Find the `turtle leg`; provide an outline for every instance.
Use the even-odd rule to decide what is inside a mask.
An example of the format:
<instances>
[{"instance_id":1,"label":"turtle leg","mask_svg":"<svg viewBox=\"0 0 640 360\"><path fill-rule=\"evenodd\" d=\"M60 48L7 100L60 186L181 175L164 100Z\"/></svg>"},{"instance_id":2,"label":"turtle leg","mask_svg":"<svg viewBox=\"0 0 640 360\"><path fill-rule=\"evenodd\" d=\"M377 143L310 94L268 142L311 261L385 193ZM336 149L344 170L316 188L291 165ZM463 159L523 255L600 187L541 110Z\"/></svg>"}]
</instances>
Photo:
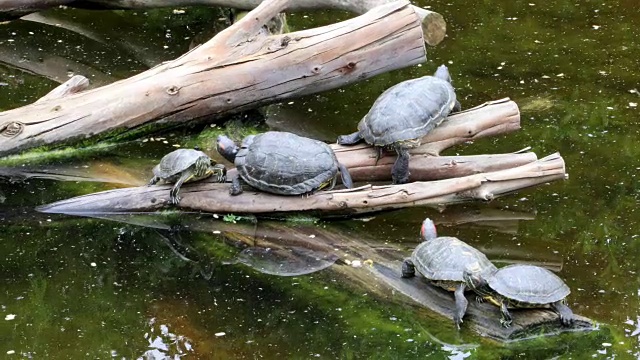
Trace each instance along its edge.
<instances>
[{"instance_id":1,"label":"turtle leg","mask_svg":"<svg viewBox=\"0 0 640 360\"><path fill-rule=\"evenodd\" d=\"M574 321L574 316L572 311L567 305L565 300L561 300L551 304L551 308L557 313L559 314L562 325L567 326L571 326Z\"/></svg>"},{"instance_id":2,"label":"turtle leg","mask_svg":"<svg viewBox=\"0 0 640 360\"><path fill-rule=\"evenodd\" d=\"M230 195L235 196L241 194L243 191L242 186L242 182L239 175L237 175L232 179L232 183L229 191Z\"/></svg>"},{"instance_id":3,"label":"turtle leg","mask_svg":"<svg viewBox=\"0 0 640 360\"><path fill-rule=\"evenodd\" d=\"M226 181L226 167L221 164L217 164L213 166L212 165L211 170L215 179L215 182L217 182L221 183Z\"/></svg>"},{"instance_id":4,"label":"turtle leg","mask_svg":"<svg viewBox=\"0 0 640 360\"><path fill-rule=\"evenodd\" d=\"M154 176L149 182L147 185L149 186L154 185L160 181L162 179L156 176Z\"/></svg>"},{"instance_id":5,"label":"turtle leg","mask_svg":"<svg viewBox=\"0 0 640 360\"><path fill-rule=\"evenodd\" d=\"M178 205L181 199L179 196L179 190L183 183L188 181L194 176L192 172L190 171L185 171L176 182L170 192L170 202L174 205Z\"/></svg>"},{"instance_id":6,"label":"turtle leg","mask_svg":"<svg viewBox=\"0 0 640 360\"><path fill-rule=\"evenodd\" d=\"M347 188L353 188L353 182L348 169L342 164L338 162L338 165L342 182L346 189Z\"/></svg>"},{"instance_id":7,"label":"turtle leg","mask_svg":"<svg viewBox=\"0 0 640 360\"><path fill-rule=\"evenodd\" d=\"M408 258L403 261L402 266L402 276L403 278L407 278L414 277L415 275L415 267L413 261L409 258Z\"/></svg>"},{"instance_id":8,"label":"turtle leg","mask_svg":"<svg viewBox=\"0 0 640 360\"><path fill-rule=\"evenodd\" d=\"M456 288L454 294L456 307L454 315L454 321L458 330L460 326L463 321L463 318L467 310L468 302L464 294L465 289L466 287L464 283L460 283Z\"/></svg>"},{"instance_id":9,"label":"turtle leg","mask_svg":"<svg viewBox=\"0 0 640 360\"><path fill-rule=\"evenodd\" d=\"M458 100L456 100L454 105L451 111L451 113L454 113L462 111L461 104Z\"/></svg>"},{"instance_id":10,"label":"turtle leg","mask_svg":"<svg viewBox=\"0 0 640 360\"><path fill-rule=\"evenodd\" d=\"M500 307L501 314L501 318L500 322L502 326L506 328L510 327L512 322L512 318L509 312L507 307L507 303L504 301L502 301Z\"/></svg>"},{"instance_id":11,"label":"turtle leg","mask_svg":"<svg viewBox=\"0 0 640 360\"><path fill-rule=\"evenodd\" d=\"M341 145L353 145L359 142L362 138L359 131L351 134L338 136L337 143Z\"/></svg>"},{"instance_id":12,"label":"turtle leg","mask_svg":"<svg viewBox=\"0 0 640 360\"><path fill-rule=\"evenodd\" d=\"M409 163L410 155L408 149L402 146L396 146L395 149L398 155L398 157L392 168L392 179L394 184L403 184L409 182Z\"/></svg>"}]
</instances>

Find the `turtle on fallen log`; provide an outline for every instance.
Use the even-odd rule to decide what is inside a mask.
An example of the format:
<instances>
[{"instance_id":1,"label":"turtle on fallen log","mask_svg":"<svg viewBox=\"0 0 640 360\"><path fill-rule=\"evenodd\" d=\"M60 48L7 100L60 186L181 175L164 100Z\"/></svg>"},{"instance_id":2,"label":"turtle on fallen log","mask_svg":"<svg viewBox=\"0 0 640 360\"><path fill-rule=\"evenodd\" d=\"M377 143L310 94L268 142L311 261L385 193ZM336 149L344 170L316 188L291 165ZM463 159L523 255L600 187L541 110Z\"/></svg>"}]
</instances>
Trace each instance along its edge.
<instances>
[{"instance_id":1,"label":"turtle on fallen log","mask_svg":"<svg viewBox=\"0 0 640 360\"><path fill-rule=\"evenodd\" d=\"M232 240L234 244L241 242L248 246L256 246L284 251L291 248L304 249L324 256L331 261L337 260L335 264L323 270L334 272L371 295L386 301L401 302L411 306L421 306L450 319L454 318L456 306L452 293L433 285L418 272L411 278L401 278L402 259L408 254L402 244L385 242L381 244L373 239L363 239L330 227L307 226L299 223L293 224L275 221L260 221L256 224L252 223L227 223L209 217L203 218L186 217L180 220L181 227L190 231L209 233L220 233L223 238ZM501 314L498 308L490 303L476 303L474 295L471 291L467 296L468 302L463 329L471 329L479 334L503 342L518 340L544 335L553 335L563 332L596 330L597 324L592 320L576 314L572 325L565 327L560 324L557 314L547 309L530 309L514 310L515 315L512 327L504 328L497 320ZM148 226L149 222L133 221L131 217L124 215L97 216L102 218ZM360 266L354 266L356 260L360 260ZM446 213L442 219L448 219Z\"/></svg>"}]
</instances>

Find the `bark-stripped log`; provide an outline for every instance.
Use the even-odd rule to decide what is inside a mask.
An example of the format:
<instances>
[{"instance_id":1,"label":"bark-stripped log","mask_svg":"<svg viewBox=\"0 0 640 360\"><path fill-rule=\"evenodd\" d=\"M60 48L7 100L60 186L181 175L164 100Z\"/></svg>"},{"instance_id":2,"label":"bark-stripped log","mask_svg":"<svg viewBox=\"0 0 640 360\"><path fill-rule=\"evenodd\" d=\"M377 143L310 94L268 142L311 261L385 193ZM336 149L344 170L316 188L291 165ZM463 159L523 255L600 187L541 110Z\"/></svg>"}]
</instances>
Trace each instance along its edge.
<instances>
[{"instance_id":1,"label":"bark-stripped log","mask_svg":"<svg viewBox=\"0 0 640 360\"><path fill-rule=\"evenodd\" d=\"M368 185L358 188L345 190L321 191L309 196L281 196L247 190L240 196L229 196L229 185L209 182L196 183L189 187L182 187L179 209L192 210L214 213L250 213L257 214L303 212L311 212L326 216L339 215L350 215L382 210L429 205L437 206L475 200L487 200L525 188L556 180L565 178L565 164L560 154L553 154L539 160L515 168L457 178L427 182L417 182L400 185L374 186ZM74 214L92 213L147 212L170 208L169 201L170 185L111 190L73 198L40 207L40 212Z\"/></svg>"},{"instance_id":2,"label":"bark-stripped log","mask_svg":"<svg viewBox=\"0 0 640 360\"><path fill-rule=\"evenodd\" d=\"M220 116L269 103L340 87L388 71L424 62L426 54L420 22L413 9L406 1L399 1L375 8L361 16L338 24L283 35L265 36L260 30L267 21L286 8L294 0L273 0L262 3L245 17L220 33L208 42L175 60L156 67L133 77L99 88L67 96L62 99L52 99L0 113L0 156L41 145L49 145L76 139L82 139L107 132L135 128L162 117L162 122L184 122L208 116Z\"/></svg>"}]
</instances>

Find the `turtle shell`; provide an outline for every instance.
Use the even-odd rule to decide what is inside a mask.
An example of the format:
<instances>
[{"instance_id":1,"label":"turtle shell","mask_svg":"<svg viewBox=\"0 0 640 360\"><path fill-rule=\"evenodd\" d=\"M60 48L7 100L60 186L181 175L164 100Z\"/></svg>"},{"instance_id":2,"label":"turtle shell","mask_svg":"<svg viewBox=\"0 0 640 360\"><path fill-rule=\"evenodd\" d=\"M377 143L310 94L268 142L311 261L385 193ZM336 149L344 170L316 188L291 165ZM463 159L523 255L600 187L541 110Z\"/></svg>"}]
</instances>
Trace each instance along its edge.
<instances>
[{"instance_id":1,"label":"turtle shell","mask_svg":"<svg viewBox=\"0 0 640 360\"><path fill-rule=\"evenodd\" d=\"M429 280L438 281L448 281L463 282L463 272L468 268L479 271L484 276L488 276L498 270L487 258L482 252L460 240L454 237L438 237L420 243L414 250L412 254L412 260L417 270Z\"/></svg>"},{"instance_id":2,"label":"turtle shell","mask_svg":"<svg viewBox=\"0 0 640 360\"><path fill-rule=\"evenodd\" d=\"M560 278L547 269L538 266L517 264L504 267L499 270L487 279L489 286L500 295L507 298L516 300L523 303L538 304L547 304L562 300L570 294L570 289Z\"/></svg>"},{"instance_id":3,"label":"turtle shell","mask_svg":"<svg viewBox=\"0 0 640 360\"><path fill-rule=\"evenodd\" d=\"M263 191L284 195L295 195L307 193L317 189L323 184L335 177L338 171L338 161L332 149L323 142L299 136L291 133L271 131L256 135L249 136L244 139L242 145L235 158L235 164L242 179L250 185Z\"/></svg>"},{"instance_id":4,"label":"turtle shell","mask_svg":"<svg viewBox=\"0 0 640 360\"><path fill-rule=\"evenodd\" d=\"M209 159L208 155L201 151L192 149L177 149L163 157L158 165L154 167L153 172L155 176L164 179L170 178L179 174L186 170L190 167L195 164L198 159L202 157Z\"/></svg>"},{"instance_id":5,"label":"turtle shell","mask_svg":"<svg viewBox=\"0 0 640 360\"><path fill-rule=\"evenodd\" d=\"M450 112L456 103L456 97L453 87L448 81L432 76L426 76L400 83L388 89L377 98L369 112L358 124L358 129L361 135L367 143L377 146L386 146L402 141L421 138L442 122Z\"/></svg>"}]
</instances>

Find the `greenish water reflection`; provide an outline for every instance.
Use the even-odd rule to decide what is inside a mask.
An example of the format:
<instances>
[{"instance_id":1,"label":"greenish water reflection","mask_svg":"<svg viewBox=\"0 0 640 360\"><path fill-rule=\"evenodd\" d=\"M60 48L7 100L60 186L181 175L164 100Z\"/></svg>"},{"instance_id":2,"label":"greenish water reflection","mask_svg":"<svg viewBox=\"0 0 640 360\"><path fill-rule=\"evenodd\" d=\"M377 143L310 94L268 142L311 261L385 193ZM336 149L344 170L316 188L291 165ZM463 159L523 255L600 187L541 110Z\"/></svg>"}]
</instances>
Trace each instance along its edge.
<instances>
[{"instance_id":1,"label":"greenish water reflection","mask_svg":"<svg viewBox=\"0 0 640 360\"><path fill-rule=\"evenodd\" d=\"M589 1L523 2L486 1L471 7L466 1L426 2L448 20L448 37L440 46L429 50L427 64L383 75L347 88L303 98L283 106L287 118L296 118L295 124L278 124L328 141L351 130L381 92L398 81L431 73L438 64L448 63L464 107L507 96L518 102L522 111L522 131L507 136L451 149L450 153L467 154L509 152L531 145L540 157L559 150L566 161L570 179L494 201L487 207L533 214L536 219L518 222L516 233L476 227L442 226L440 232L466 240L488 252L493 260L548 261L560 266L559 274L573 290L569 302L575 312L602 322L602 330L591 334L574 334L499 347L464 330L458 335L448 321L425 310L366 296L361 288L328 271L293 279L262 275L243 266L216 267L210 279L169 250L154 230L102 220L37 216L32 210L35 205L114 187L97 182L59 182L37 180L15 183L0 179L1 255L0 276L5 286L0 298L0 355L12 350L22 357L71 358L140 357L159 336L171 354L186 353L195 358L314 358L409 358L430 356L437 358L493 358L607 357L632 358L640 356L639 294L640 230L635 213L638 202L638 110L640 77L637 73L640 33L633 25L640 22L635 2L598 3ZM220 12L201 8L180 16L169 11L115 12L54 11L45 15L85 27L85 34L23 20L0 26L0 61L0 109L8 109L35 101L71 73L87 74L96 85L135 74L161 61L174 58L214 31ZM378 241L403 244L408 251L417 241L417 229L428 210L412 209L377 215L372 222L346 221L322 224ZM184 139L184 132L175 132L164 141L137 142L84 162L109 161L116 168L135 169L133 178L140 180L158 157ZM213 234L189 233L186 240L200 252L221 260L234 254ZM348 17L341 13L311 13L289 16L293 30ZM455 348L441 344L473 344Z\"/></svg>"}]
</instances>

